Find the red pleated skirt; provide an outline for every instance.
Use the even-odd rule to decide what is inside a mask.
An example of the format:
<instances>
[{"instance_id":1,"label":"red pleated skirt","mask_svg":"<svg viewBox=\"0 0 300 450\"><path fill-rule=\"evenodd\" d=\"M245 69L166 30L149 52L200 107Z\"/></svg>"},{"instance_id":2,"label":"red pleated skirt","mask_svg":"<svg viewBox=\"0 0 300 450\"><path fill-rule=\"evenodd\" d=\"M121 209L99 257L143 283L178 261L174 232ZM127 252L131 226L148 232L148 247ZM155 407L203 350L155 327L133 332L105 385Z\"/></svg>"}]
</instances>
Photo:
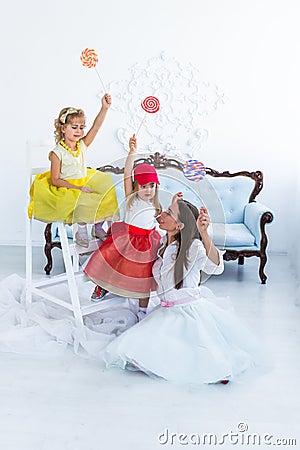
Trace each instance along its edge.
<instances>
[{"instance_id":1,"label":"red pleated skirt","mask_svg":"<svg viewBox=\"0 0 300 450\"><path fill-rule=\"evenodd\" d=\"M115 294L126 297L137 298L144 298L150 295L151 288L155 285L152 274L152 266L157 254L158 249L160 244L161 236L156 229L148 230L126 224L125 222L114 222L108 231L109 236L103 243L99 249L94 252L84 270L85 274L97 284Z\"/></svg>"}]
</instances>

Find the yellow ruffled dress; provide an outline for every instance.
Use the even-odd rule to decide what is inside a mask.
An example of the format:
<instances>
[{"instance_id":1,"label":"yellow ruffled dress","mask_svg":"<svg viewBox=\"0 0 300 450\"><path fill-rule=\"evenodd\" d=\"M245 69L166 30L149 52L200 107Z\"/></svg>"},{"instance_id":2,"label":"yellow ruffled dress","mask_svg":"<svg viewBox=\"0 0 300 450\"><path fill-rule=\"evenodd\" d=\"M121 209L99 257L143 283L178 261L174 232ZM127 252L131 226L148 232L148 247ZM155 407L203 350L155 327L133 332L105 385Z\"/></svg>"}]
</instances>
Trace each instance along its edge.
<instances>
[{"instance_id":1,"label":"yellow ruffled dress","mask_svg":"<svg viewBox=\"0 0 300 450\"><path fill-rule=\"evenodd\" d=\"M92 189L92 193L83 192L77 189L58 187L51 184L50 171L36 175L30 189L30 193L31 201L28 208L28 214L30 218L34 218L41 221L50 222L62 221L69 224L76 223L95 223L106 220L118 220L119 216L118 204L115 189L111 175L94 169L86 168L86 152L87 148L82 139L80 142L80 152L78 156L71 155L65 148L58 144L52 151L57 155L61 162L61 178L75 185L88 187Z\"/></svg>"}]
</instances>

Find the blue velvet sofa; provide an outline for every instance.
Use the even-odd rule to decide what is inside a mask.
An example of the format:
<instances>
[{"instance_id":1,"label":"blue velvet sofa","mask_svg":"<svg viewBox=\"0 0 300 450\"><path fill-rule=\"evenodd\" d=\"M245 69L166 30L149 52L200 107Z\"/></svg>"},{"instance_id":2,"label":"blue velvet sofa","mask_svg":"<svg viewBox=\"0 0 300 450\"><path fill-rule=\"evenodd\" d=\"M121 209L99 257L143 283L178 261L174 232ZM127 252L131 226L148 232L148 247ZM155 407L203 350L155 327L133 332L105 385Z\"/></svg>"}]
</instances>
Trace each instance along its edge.
<instances>
[{"instance_id":1,"label":"blue velvet sofa","mask_svg":"<svg viewBox=\"0 0 300 450\"><path fill-rule=\"evenodd\" d=\"M259 276L262 284L266 283L267 277L264 271L267 260L267 247L268 241L265 226L273 221L273 212L255 199L263 188L263 173L259 171L252 172L244 171L232 173L228 171L220 172L211 168L206 168L206 176L199 182L193 182L186 179L183 174L183 163L177 159L165 157L159 153L137 157L135 164L146 163L154 165L158 172L160 181L159 196L164 209L169 205L172 197L177 191L182 191L184 198L190 201L199 207L203 205L207 207L210 213L211 221L209 232L213 241L218 248L225 250L224 260L229 261L238 259L238 264L244 264L244 258L255 256L260 259L259 270ZM56 224L47 224L45 230L45 253L47 260L47 264L43 270L49 275L52 267L52 249L56 247L61 248ZM121 215L121 219L124 212L124 201L123 178L124 166L119 167L110 165L106 165L98 168L98 170L111 173L115 184ZM70 226L67 236L72 237L72 230Z\"/></svg>"}]
</instances>

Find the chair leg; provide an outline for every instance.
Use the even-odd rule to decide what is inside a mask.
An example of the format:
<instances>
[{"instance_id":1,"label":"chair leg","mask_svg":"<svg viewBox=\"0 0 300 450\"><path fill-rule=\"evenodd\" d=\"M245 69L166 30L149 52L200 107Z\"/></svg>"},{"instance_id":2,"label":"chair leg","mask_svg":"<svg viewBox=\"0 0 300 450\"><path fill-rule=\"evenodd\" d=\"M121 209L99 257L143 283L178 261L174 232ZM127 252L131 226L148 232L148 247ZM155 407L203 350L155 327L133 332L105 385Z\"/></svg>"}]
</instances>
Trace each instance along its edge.
<instances>
[{"instance_id":1,"label":"chair leg","mask_svg":"<svg viewBox=\"0 0 300 450\"><path fill-rule=\"evenodd\" d=\"M75 255L73 255L72 260L73 270L74 272L78 272L79 270L79 260L77 256Z\"/></svg>"},{"instance_id":2,"label":"chair leg","mask_svg":"<svg viewBox=\"0 0 300 450\"><path fill-rule=\"evenodd\" d=\"M70 251L69 246L67 235L65 227L63 223L59 222L58 225L61 243L63 255L64 262L67 276L69 290L72 304L73 308L73 312L76 324L81 335L84 337L84 326L83 319L78 292L75 276L72 263L72 259Z\"/></svg>"},{"instance_id":3,"label":"chair leg","mask_svg":"<svg viewBox=\"0 0 300 450\"><path fill-rule=\"evenodd\" d=\"M25 293L25 297L21 298L24 303L25 308L28 308L29 306L32 302L32 221L28 216L26 219L26 274Z\"/></svg>"},{"instance_id":4,"label":"chair leg","mask_svg":"<svg viewBox=\"0 0 300 450\"><path fill-rule=\"evenodd\" d=\"M75 251L72 257L73 269L74 272L78 272L79 270L79 257L76 253L76 251ZM73 239L73 243L74 247L76 245L75 236L76 233L78 229L78 225L77 224L73 224L72 229L73 227L72 233Z\"/></svg>"},{"instance_id":5,"label":"chair leg","mask_svg":"<svg viewBox=\"0 0 300 450\"><path fill-rule=\"evenodd\" d=\"M238 263L239 265L243 265L244 263L244 256L240 255L238 258Z\"/></svg>"},{"instance_id":6,"label":"chair leg","mask_svg":"<svg viewBox=\"0 0 300 450\"><path fill-rule=\"evenodd\" d=\"M267 257L265 253L264 253L260 255L260 259L259 274L261 280L261 284L266 284L267 277L265 273L264 272L264 268L266 264L267 260Z\"/></svg>"},{"instance_id":7,"label":"chair leg","mask_svg":"<svg viewBox=\"0 0 300 450\"><path fill-rule=\"evenodd\" d=\"M46 271L46 275L50 275L51 270L53 261L52 260L52 230L51 232L52 223L48 223L45 228L44 233L45 241L44 252L47 259L47 263L45 267L44 268L45 273Z\"/></svg>"}]
</instances>

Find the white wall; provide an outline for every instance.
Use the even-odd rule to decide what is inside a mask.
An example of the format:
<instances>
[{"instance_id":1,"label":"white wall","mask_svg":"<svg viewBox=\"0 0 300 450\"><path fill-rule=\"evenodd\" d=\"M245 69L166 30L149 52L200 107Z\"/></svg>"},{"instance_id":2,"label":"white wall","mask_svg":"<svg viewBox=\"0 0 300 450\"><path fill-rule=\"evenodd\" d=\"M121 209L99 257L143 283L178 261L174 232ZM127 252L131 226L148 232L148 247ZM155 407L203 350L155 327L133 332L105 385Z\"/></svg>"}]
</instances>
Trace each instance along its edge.
<instances>
[{"instance_id":1,"label":"white wall","mask_svg":"<svg viewBox=\"0 0 300 450\"><path fill-rule=\"evenodd\" d=\"M209 136L199 155L206 165L221 170L263 170L265 178L265 185L259 200L275 211L275 220L268 228L270 250L284 252L290 250L290 241L300 237L292 217L300 201L295 192L298 177L297 164L299 141L298 111L300 70L298 65L299 21L300 6L298 0L225 0L155 0L149 1L135 0L105 2L93 0L80 1L72 0L44 2L29 0L25 2L13 1L5 5L0 33L2 50L1 91L2 158L1 171L1 200L3 217L0 223L0 243L24 243L24 216L26 197L25 156L25 143L27 139L45 138L51 141L53 134L53 122L61 108L67 105L81 107L86 111L89 126L99 107L99 83L94 72L81 66L79 59L81 51L88 46L96 48L100 57L101 76L106 83L126 78L131 65L159 56L162 50L185 65L190 63L199 69L204 81L216 84L224 94L224 104L213 113L203 117L202 127L208 130ZM116 129L126 125L126 119L110 110L106 123L94 142L89 163L98 166L124 156L124 150L116 137Z\"/></svg>"}]
</instances>

